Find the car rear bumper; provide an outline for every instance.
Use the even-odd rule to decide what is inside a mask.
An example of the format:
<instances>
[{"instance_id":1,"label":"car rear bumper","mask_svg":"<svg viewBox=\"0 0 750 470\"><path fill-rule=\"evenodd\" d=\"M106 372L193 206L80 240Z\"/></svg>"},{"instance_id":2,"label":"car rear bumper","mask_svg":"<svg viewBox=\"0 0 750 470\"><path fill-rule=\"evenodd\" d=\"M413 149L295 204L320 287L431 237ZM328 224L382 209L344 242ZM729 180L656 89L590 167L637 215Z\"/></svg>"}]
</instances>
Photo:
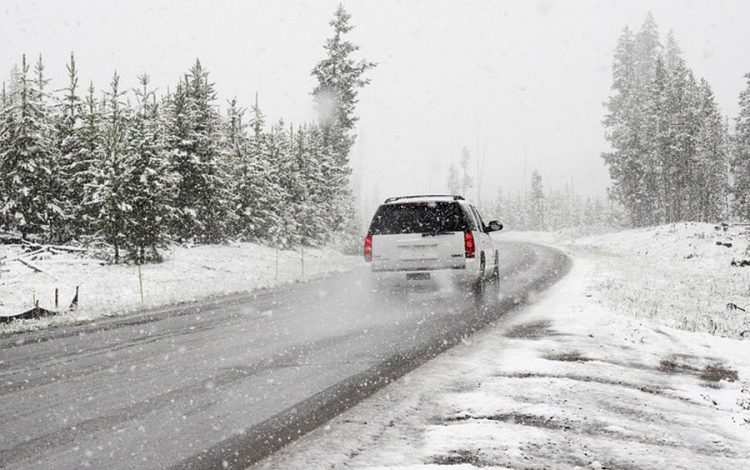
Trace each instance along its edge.
<instances>
[{"instance_id":1,"label":"car rear bumper","mask_svg":"<svg viewBox=\"0 0 750 470\"><path fill-rule=\"evenodd\" d=\"M373 278L377 285L390 289L405 289L421 291L449 290L457 287L463 289L473 284L478 279L478 272L471 269L442 269L438 270L414 270L392 271L383 271L373 270L372 273Z\"/></svg>"}]
</instances>

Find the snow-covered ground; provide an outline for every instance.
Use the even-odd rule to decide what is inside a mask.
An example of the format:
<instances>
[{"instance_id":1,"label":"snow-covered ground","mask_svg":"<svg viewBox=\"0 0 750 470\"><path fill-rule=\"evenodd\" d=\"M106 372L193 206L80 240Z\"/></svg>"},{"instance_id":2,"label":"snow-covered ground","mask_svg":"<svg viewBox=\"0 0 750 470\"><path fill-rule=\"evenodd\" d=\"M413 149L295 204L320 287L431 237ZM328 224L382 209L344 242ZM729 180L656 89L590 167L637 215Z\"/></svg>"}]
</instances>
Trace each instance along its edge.
<instances>
[{"instance_id":1,"label":"snow-covered ground","mask_svg":"<svg viewBox=\"0 0 750 470\"><path fill-rule=\"evenodd\" d=\"M54 291L59 288L60 307L66 307L73 298L76 286L80 286L79 309L54 317L32 320L19 320L0 326L0 334L47 327L51 325L76 323L144 308L160 306L225 294L243 292L314 278L328 273L349 270L362 263L358 257L346 256L332 250L279 251L277 273L277 250L265 246L247 243L234 243L225 245L212 245L187 248L176 246L168 253L166 262L142 266L143 302L141 296L138 266L131 265L106 265L95 259L71 254L43 254L32 263L46 272L37 272L13 259L21 254L20 248L0 244L0 259L5 258L4 265L0 265L0 315L16 314L31 308L35 298L41 307L54 310ZM304 252L304 274L302 259Z\"/></svg>"},{"instance_id":2,"label":"snow-covered ground","mask_svg":"<svg viewBox=\"0 0 750 470\"><path fill-rule=\"evenodd\" d=\"M503 237L529 239L565 248L576 258L590 260L595 266L593 277L603 305L617 312L636 317L653 319L661 324L689 331L702 331L737 338L750 335L750 267L732 266L732 262L750 261L750 226L716 226L712 224L682 223L589 236L581 236L573 231L542 233L509 232Z\"/></svg>"},{"instance_id":3,"label":"snow-covered ground","mask_svg":"<svg viewBox=\"0 0 750 470\"><path fill-rule=\"evenodd\" d=\"M502 468L746 468L750 462L750 342L738 338L744 324L725 311L726 296L741 307L747 299L747 268L730 267L731 258L744 258L745 238L740 227L718 232L710 225L688 224L577 238L544 235L544 242L566 247L574 261L571 273L527 308L511 313L502 321L385 388L353 408L257 465L261 468L435 468L448 464L463 468L490 466ZM710 335L700 317L715 311L720 314ZM542 238L531 234L506 234L505 238ZM731 242L733 247L717 246L715 241ZM641 310L646 305L657 306L650 311Z\"/></svg>"}]
</instances>

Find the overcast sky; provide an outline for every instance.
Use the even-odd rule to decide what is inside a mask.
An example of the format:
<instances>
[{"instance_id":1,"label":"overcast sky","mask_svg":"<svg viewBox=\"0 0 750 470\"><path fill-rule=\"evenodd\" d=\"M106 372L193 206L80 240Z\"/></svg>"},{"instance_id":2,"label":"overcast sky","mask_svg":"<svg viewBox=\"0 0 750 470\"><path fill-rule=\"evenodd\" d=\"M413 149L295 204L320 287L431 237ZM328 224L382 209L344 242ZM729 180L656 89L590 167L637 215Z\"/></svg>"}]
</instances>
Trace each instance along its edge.
<instances>
[{"instance_id":1,"label":"overcast sky","mask_svg":"<svg viewBox=\"0 0 750 470\"><path fill-rule=\"evenodd\" d=\"M533 169L539 169L546 187L559 188L572 181L578 193L603 196L609 181L599 154L606 148L601 122L610 88L612 53L624 25L637 29L651 10L663 35L672 28L691 68L711 83L723 112L733 118L737 111L737 100L750 66L750 2L742 0L682 1L434 1L344 1L356 28L349 36L361 46L360 55L379 64L369 75L373 82L360 94L359 140L352 156L367 196L444 191L449 162L459 159L461 147L468 146L474 156L486 154L482 183L484 197L493 198L498 188L517 190ZM314 84L309 72L323 54L322 47L337 0L252 1L1 1L3 19L0 31L0 72L6 76L23 52L35 56L41 52L55 87L64 86L65 63L70 52L75 52L83 81L93 80L98 88L104 87L116 68L126 86L134 86L136 75L147 72L161 90L172 87L198 56L210 72L222 102L235 95L248 106L257 90L266 115L300 123L314 118L309 92Z\"/></svg>"}]
</instances>

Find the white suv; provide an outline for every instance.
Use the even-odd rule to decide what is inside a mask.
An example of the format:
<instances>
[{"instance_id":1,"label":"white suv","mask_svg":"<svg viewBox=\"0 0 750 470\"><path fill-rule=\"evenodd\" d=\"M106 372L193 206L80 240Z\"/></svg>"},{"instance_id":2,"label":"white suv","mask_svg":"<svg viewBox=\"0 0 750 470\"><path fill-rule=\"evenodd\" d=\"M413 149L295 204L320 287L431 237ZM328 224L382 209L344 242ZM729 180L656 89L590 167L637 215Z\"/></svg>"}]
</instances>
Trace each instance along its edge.
<instances>
[{"instance_id":1,"label":"white suv","mask_svg":"<svg viewBox=\"0 0 750 470\"><path fill-rule=\"evenodd\" d=\"M502 224L496 221L485 224L475 207L458 195L421 195L389 198L379 207L374 216L364 243L364 260L371 264L372 271L379 284L392 284L396 286L435 287L454 285L465 288L470 288L477 294L483 293L485 282L498 275L498 252L489 233L502 229Z\"/></svg>"}]
</instances>

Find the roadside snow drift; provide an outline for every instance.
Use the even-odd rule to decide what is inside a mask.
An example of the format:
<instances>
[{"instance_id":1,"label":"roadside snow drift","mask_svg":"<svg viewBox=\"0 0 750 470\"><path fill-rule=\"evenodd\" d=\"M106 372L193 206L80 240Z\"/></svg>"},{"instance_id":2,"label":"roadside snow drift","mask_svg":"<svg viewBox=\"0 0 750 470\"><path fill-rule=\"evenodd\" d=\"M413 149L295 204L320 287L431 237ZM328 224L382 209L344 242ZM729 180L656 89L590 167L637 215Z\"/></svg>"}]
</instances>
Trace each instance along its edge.
<instances>
[{"instance_id":1,"label":"roadside snow drift","mask_svg":"<svg viewBox=\"0 0 750 470\"><path fill-rule=\"evenodd\" d=\"M141 303L139 268L133 265L106 265L98 260L68 253L58 254L45 253L33 263L46 272L37 272L12 259L21 254L21 249L0 245L0 258L5 257L4 266L0 267L0 315L16 314L31 308L35 299L39 301L39 306L54 310L54 292L57 287L60 293L60 308L66 308L75 294L76 286L80 286L79 307L77 311L37 320L19 320L0 327L0 334L40 328L56 324L69 324L139 309L160 306L225 294L249 291L317 277L327 273L352 269L359 264L359 259L330 250L279 251L265 246L247 243L199 246L189 248L174 246L163 263L141 266L143 299Z\"/></svg>"}]
</instances>

